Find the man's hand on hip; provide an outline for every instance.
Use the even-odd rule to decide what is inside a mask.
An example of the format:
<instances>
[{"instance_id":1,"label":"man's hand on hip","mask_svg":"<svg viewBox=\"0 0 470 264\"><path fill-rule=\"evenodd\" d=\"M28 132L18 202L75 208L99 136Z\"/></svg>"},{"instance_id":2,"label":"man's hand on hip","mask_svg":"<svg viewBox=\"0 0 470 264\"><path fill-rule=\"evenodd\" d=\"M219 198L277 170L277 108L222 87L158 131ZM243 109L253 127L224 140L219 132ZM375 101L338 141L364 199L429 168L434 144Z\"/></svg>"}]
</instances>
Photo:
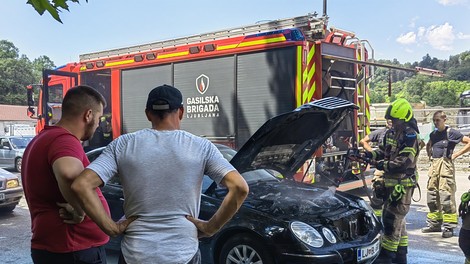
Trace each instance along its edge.
<instances>
[{"instance_id":1,"label":"man's hand on hip","mask_svg":"<svg viewBox=\"0 0 470 264\"><path fill-rule=\"evenodd\" d=\"M201 220L193 217L191 216L186 216L186 218L190 221L197 227L198 231L198 238L209 237L210 237L215 234L218 230L214 230L214 228L211 229L209 225L208 221Z\"/></svg>"}]
</instances>

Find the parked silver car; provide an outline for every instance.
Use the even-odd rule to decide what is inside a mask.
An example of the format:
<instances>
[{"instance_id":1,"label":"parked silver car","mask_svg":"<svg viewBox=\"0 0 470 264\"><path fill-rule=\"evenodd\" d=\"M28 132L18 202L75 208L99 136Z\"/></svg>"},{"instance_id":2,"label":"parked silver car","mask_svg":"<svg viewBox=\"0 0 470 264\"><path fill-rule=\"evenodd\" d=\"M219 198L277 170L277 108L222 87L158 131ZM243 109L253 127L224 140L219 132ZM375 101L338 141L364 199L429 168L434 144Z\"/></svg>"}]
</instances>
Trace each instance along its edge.
<instances>
[{"instance_id":1,"label":"parked silver car","mask_svg":"<svg viewBox=\"0 0 470 264\"><path fill-rule=\"evenodd\" d=\"M26 147L33 138L32 136L0 136L0 168L14 168L16 171L21 172L21 166L23 154Z\"/></svg>"},{"instance_id":2,"label":"parked silver car","mask_svg":"<svg viewBox=\"0 0 470 264\"><path fill-rule=\"evenodd\" d=\"M0 213L9 212L13 210L19 202L23 195L23 190L20 184L18 176L12 173L2 169L0 169Z\"/></svg>"}]
</instances>

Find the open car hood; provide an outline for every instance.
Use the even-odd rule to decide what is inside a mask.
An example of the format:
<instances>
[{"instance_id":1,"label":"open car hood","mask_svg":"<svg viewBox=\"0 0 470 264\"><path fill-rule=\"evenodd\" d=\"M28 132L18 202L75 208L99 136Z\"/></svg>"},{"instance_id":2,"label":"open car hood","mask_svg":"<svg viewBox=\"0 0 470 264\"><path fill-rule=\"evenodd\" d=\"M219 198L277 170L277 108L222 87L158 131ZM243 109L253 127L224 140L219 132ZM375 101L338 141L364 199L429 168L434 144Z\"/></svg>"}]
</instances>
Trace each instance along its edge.
<instances>
[{"instance_id":1,"label":"open car hood","mask_svg":"<svg viewBox=\"0 0 470 264\"><path fill-rule=\"evenodd\" d=\"M346 100L334 97L329 97L309 103L303 105L291 112L285 113L270 119L256 131L252 137L244 144L231 161L232 165L241 173L257 169L272 169L281 173L285 178L291 178L307 159L311 158L314 153L337 128L342 120L352 111L359 108L352 103Z\"/></svg>"}]
</instances>

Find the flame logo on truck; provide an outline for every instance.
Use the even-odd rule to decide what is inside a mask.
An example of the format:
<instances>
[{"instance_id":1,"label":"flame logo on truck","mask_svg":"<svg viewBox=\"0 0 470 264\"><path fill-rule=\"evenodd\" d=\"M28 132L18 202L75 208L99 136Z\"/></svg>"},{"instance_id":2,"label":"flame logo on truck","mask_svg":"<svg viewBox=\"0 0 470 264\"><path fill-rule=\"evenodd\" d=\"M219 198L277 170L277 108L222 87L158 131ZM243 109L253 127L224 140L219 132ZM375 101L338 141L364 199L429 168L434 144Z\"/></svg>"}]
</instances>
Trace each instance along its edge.
<instances>
[{"instance_id":1,"label":"flame logo on truck","mask_svg":"<svg viewBox=\"0 0 470 264\"><path fill-rule=\"evenodd\" d=\"M210 118L219 117L219 105L220 101L218 95L207 95L203 96L186 97L186 118ZM201 95L205 94L209 87L209 83L210 81L208 76L204 74L200 74L196 79L196 89Z\"/></svg>"},{"instance_id":2,"label":"flame logo on truck","mask_svg":"<svg viewBox=\"0 0 470 264\"><path fill-rule=\"evenodd\" d=\"M196 78L196 87L198 92L202 95L208 90L209 86L209 81L210 83L209 77L204 74L201 74L200 76Z\"/></svg>"}]
</instances>

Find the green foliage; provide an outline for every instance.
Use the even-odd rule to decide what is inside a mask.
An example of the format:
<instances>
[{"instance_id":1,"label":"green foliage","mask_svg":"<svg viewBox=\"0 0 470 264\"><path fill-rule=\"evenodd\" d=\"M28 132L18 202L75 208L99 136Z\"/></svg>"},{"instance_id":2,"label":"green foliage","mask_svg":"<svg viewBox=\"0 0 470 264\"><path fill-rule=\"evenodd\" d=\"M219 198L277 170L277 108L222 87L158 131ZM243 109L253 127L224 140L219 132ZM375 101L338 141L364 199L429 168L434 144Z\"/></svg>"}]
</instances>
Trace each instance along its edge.
<instances>
[{"instance_id":1,"label":"green foliage","mask_svg":"<svg viewBox=\"0 0 470 264\"><path fill-rule=\"evenodd\" d=\"M466 51L462 53L454 56L450 56L448 60L440 60L436 58L432 58L428 55L424 56L422 61L409 64L401 65L398 61L382 60L377 61L384 64L398 65L408 68L420 67L440 70L445 73L445 77L441 78L427 76L409 72L380 68L375 71L375 75L370 84L370 97L372 103L379 103L390 102L401 97L405 98L411 102L420 102L424 101L431 106L457 106L460 93L470 89L470 51ZM388 88L391 80L392 96L388 98ZM389 81L389 72L391 79Z\"/></svg>"},{"instance_id":2,"label":"green foliage","mask_svg":"<svg viewBox=\"0 0 470 264\"><path fill-rule=\"evenodd\" d=\"M33 68L32 69L35 81L34 83L39 83L42 77L42 73L43 69L52 69L56 67L55 65L50 58L44 55L33 60L32 64Z\"/></svg>"},{"instance_id":3,"label":"green foliage","mask_svg":"<svg viewBox=\"0 0 470 264\"><path fill-rule=\"evenodd\" d=\"M47 69L51 69L55 67L53 62L46 56L41 56L32 62L24 55L20 55L18 49L11 42L4 40L0 40L0 104L7 104L26 105L26 86L30 84L36 84L40 82L42 75L41 73L43 68Z\"/></svg>"},{"instance_id":4,"label":"green foliage","mask_svg":"<svg viewBox=\"0 0 470 264\"><path fill-rule=\"evenodd\" d=\"M51 14L52 17L59 22L62 23L59 13L63 10L69 11L69 7L68 2L77 3L81 2L79 1L81 0L28 0L27 3L33 6L33 7L41 16L46 11ZM88 0L84 1L88 2Z\"/></svg>"},{"instance_id":5,"label":"green foliage","mask_svg":"<svg viewBox=\"0 0 470 264\"><path fill-rule=\"evenodd\" d=\"M17 59L19 55L19 51L18 48L15 47L13 43L6 40L0 40L0 59Z\"/></svg>"}]
</instances>

